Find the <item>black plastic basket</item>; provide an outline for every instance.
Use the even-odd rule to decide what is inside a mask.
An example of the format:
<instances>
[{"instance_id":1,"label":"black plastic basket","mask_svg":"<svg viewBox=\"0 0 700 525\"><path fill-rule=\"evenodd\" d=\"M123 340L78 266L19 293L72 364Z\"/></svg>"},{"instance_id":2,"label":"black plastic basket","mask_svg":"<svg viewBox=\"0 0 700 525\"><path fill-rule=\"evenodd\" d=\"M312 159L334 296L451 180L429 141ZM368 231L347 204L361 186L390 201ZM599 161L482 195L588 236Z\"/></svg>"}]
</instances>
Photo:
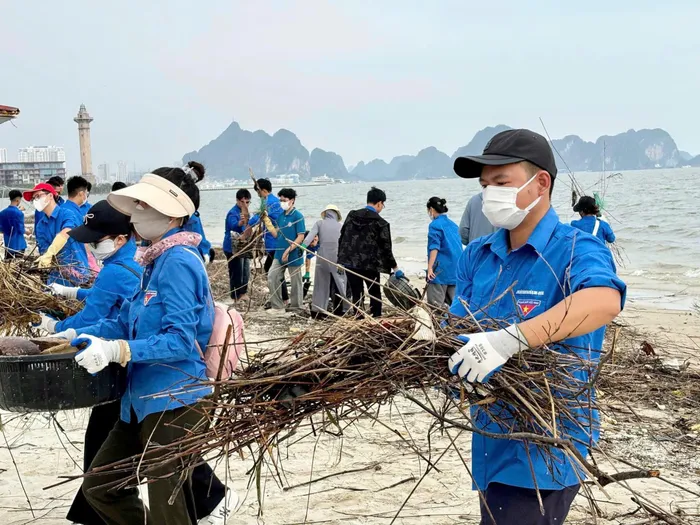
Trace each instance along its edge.
<instances>
[{"instance_id":1,"label":"black plastic basket","mask_svg":"<svg viewBox=\"0 0 700 525\"><path fill-rule=\"evenodd\" d=\"M15 412L44 412L85 408L120 399L126 385L126 369L117 364L111 364L96 375L91 375L74 361L75 353L23 356L0 356L0 409Z\"/></svg>"}]
</instances>

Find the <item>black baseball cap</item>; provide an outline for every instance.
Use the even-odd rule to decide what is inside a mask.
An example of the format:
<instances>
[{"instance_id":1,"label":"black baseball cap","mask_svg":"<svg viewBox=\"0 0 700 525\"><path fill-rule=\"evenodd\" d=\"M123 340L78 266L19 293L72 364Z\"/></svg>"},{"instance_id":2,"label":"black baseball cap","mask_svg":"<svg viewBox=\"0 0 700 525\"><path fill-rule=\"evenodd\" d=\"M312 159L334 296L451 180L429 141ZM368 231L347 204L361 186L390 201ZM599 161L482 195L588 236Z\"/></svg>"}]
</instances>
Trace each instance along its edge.
<instances>
[{"instance_id":1,"label":"black baseball cap","mask_svg":"<svg viewBox=\"0 0 700 525\"><path fill-rule=\"evenodd\" d=\"M85 244L97 242L106 236L130 235L131 231L130 217L120 212L111 206L107 200L101 200L93 205L85 216L83 225L69 231L68 235L79 243Z\"/></svg>"},{"instance_id":2,"label":"black baseball cap","mask_svg":"<svg viewBox=\"0 0 700 525\"><path fill-rule=\"evenodd\" d=\"M548 172L553 180L556 176L557 170L552 150L546 138L539 134L526 129L515 129L501 132L497 134L487 143L482 155L459 157L455 160L454 170L457 175L463 178L476 178L480 177L483 166L498 166L527 161Z\"/></svg>"}]
</instances>

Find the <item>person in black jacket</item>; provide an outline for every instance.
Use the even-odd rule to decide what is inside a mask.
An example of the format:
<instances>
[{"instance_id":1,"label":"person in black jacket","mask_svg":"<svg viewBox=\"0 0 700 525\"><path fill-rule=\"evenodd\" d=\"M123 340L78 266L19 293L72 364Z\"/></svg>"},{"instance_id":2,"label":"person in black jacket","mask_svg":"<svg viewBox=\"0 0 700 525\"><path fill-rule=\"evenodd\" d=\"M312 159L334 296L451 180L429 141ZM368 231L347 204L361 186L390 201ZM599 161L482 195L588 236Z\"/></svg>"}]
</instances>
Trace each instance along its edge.
<instances>
[{"instance_id":1,"label":"person in black jacket","mask_svg":"<svg viewBox=\"0 0 700 525\"><path fill-rule=\"evenodd\" d=\"M338 251L338 263L347 269L347 279L351 297L357 309L363 308L364 300L364 286L366 285L370 300L370 311L373 317L380 317L382 312L381 290L379 282L381 273L395 273L398 278L403 277L403 272L397 268L397 264L393 255L390 226L379 214L385 208L386 194L380 189L372 187L367 196L367 204L365 208L349 212L341 230Z\"/></svg>"}]
</instances>

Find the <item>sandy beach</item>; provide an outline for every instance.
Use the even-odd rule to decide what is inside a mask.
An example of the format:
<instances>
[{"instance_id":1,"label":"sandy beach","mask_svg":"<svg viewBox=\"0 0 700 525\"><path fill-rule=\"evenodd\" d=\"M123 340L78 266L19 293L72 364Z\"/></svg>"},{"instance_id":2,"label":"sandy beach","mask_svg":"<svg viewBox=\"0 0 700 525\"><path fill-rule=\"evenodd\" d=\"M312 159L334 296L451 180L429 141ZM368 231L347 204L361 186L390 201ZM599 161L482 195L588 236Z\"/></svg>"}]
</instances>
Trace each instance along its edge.
<instances>
[{"instance_id":1,"label":"sandy beach","mask_svg":"<svg viewBox=\"0 0 700 525\"><path fill-rule=\"evenodd\" d=\"M240 498L236 513L228 523L253 524L349 523L388 524L398 515L394 523L408 525L423 523L479 523L478 495L471 491L471 481L465 466L470 464L470 434L454 431L429 433L433 419L406 399L400 398L381 408L381 424L367 418L345 428L341 437L328 433L300 436L279 451L278 476L269 462L261 477L262 508L259 504L250 454L220 462L215 471L236 490ZM79 474L82 457L83 431L89 413L85 410L49 414L2 414L5 442L0 443L0 515L6 525L35 523L54 525L67 523L64 518L78 484L77 480L46 490L63 476ZM700 422L700 411L642 399L624 406L611 398L603 397L603 450L649 469L660 469L664 478L700 494L700 436L689 429ZM698 367L699 313L629 307L621 317L627 334L634 330L644 334L617 344L637 345L641 338L651 343L661 358L688 361ZM659 480L632 480L628 485L664 508L693 516L700 522L700 499ZM624 517L638 507L620 484L593 489L603 518L597 523L639 523L645 513ZM271 321L258 311L247 314L247 339L252 343L274 336L293 335L310 320ZM587 500L579 496L567 523L594 523ZM414 450L432 458L437 470L426 471L427 465ZM611 471L623 465L604 461L601 465Z\"/></svg>"}]
</instances>

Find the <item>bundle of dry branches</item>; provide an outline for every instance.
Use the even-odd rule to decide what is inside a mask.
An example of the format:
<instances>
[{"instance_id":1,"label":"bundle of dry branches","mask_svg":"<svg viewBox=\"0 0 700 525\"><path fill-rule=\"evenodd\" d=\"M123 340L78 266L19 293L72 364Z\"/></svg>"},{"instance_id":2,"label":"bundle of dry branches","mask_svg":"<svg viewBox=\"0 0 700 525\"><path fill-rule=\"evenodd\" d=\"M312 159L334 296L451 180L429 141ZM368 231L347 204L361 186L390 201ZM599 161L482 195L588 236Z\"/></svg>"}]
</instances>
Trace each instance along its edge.
<instances>
[{"instance_id":1,"label":"bundle of dry branches","mask_svg":"<svg viewBox=\"0 0 700 525\"><path fill-rule=\"evenodd\" d=\"M44 283L46 277L53 269L37 270L29 261L17 259L11 262L0 263L0 334L7 336L26 336L37 335L32 333L31 323L37 321L39 311L58 317L63 317L75 314L80 308L79 302L50 294L50 290Z\"/></svg>"},{"instance_id":2,"label":"bundle of dry branches","mask_svg":"<svg viewBox=\"0 0 700 525\"><path fill-rule=\"evenodd\" d=\"M217 455L231 454L256 443L264 452L276 441L298 430L301 425L313 425L310 416L323 415L330 424L362 414L395 396L414 390L439 389L447 393L444 410L436 411L443 415L456 399L486 408L502 431L514 438L542 445L543 454L555 447L570 455L572 460L593 478L604 482L607 478L586 462L567 437L575 428L591 435L596 424L581 417L581 408L594 405L593 382L576 380L575 371L594 369L597 355L588 360L562 346L529 350L510 360L489 382L474 389L456 380L447 369L447 358L463 344L455 337L457 330L451 327L434 328L435 338L421 339L421 327L433 324L432 316L403 314L389 319L341 319L332 324L309 329L281 348L243 357L248 364L238 377L216 383L201 427L179 442L159 448L157 457L135 459L142 474L165 461L195 453L197 458L212 452ZM136 464L130 460L98 470L130 469ZM458 332L484 329L461 320Z\"/></svg>"}]
</instances>

